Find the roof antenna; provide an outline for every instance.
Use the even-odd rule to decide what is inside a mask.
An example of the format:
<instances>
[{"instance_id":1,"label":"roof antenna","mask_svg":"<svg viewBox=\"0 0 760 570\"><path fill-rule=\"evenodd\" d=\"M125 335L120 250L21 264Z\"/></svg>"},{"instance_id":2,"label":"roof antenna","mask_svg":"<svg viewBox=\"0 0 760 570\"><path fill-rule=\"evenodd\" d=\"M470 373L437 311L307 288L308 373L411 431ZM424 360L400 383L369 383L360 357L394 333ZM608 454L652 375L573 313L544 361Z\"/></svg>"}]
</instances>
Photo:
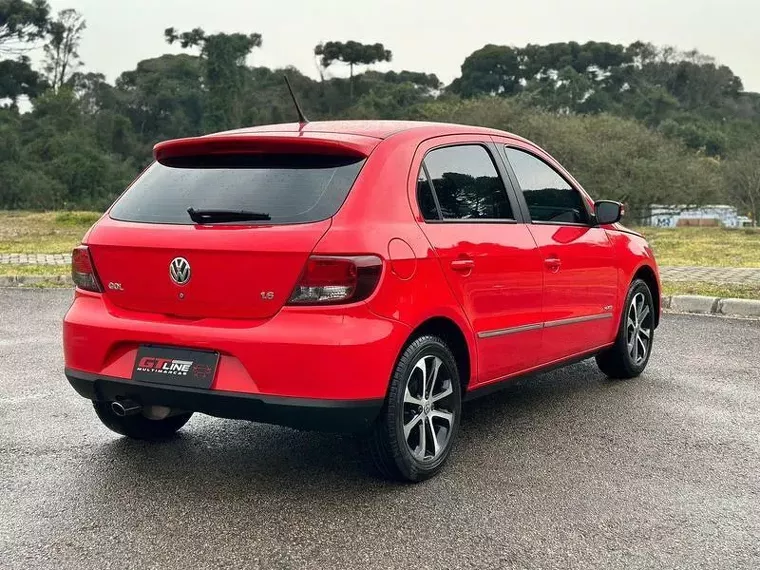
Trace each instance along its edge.
<instances>
[{"instance_id":1,"label":"roof antenna","mask_svg":"<svg viewBox=\"0 0 760 570\"><path fill-rule=\"evenodd\" d=\"M295 95L288 77L287 75L283 75L285 81L287 86L296 108L300 125L302 126L309 123L309 121L304 114L302 109Z\"/></svg>"}]
</instances>

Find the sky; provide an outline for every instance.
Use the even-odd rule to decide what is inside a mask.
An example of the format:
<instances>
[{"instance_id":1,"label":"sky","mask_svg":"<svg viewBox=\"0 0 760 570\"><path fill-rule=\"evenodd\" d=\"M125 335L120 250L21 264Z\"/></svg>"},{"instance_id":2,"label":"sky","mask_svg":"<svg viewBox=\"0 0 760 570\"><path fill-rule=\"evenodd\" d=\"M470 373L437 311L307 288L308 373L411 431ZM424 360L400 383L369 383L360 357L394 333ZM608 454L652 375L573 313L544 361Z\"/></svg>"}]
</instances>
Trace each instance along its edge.
<instances>
[{"instance_id":1,"label":"sky","mask_svg":"<svg viewBox=\"0 0 760 570\"><path fill-rule=\"evenodd\" d=\"M88 26L79 52L89 71L102 72L111 82L124 70L133 69L140 60L182 50L177 46L166 45L163 30L173 26L182 32L200 26L208 32L262 33L263 47L254 51L248 64L275 67L293 65L306 75L318 75L312 49L318 42L355 40L367 43L381 42L394 53L391 64L377 65L373 68L433 72L446 84L458 76L464 57L488 43L519 46L532 43L603 41L626 44L639 40L686 50L697 49L731 68L742 79L746 90L760 91L760 65L756 62L760 49L760 3L756 0L467 0L286 0L264 1L247 0L49 0L54 10L74 8L85 16ZM348 73L336 63L329 73L336 76Z\"/></svg>"}]
</instances>

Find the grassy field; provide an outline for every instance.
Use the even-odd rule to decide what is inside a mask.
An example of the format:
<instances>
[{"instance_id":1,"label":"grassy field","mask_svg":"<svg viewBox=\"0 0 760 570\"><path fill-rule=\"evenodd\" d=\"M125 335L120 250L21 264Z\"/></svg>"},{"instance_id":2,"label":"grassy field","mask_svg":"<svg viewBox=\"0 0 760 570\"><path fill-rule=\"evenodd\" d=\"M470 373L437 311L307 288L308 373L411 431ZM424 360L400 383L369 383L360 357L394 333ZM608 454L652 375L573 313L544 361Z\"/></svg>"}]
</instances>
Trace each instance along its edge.
<instances>
[{"instance_id":1,"label":"grassy field","mask_svg":"<svg viewBox=\"0 0 760 570\"><path fill-rule=\"evenodd\" d=\"M760 284L718 284L706 282L663 282L663 295L698 295L711 296L725 298L760 299Z\"/></svg>"},{"instance_id":2,"label":"grassy field","mask_svg":"<svg viewBox=\"0 0 760 570\"><path fill-rule=\"evenodd\" d=\"M47 266L45 265L22 265L0 264L0 276L36 276L71 275L71 265L66 265Z\"/></svg>"},{"instance_id":3,"label":"grassy field","mask_svg":"<svg viewBox=\"0 0 760 570\"><path fill-rule=\"evenodd\" d=\"M658 264L664 266L760 267L760 230L754 229L690 228L679 228L673 229L645 227L637 229L647 237L656 253ZM0 253L68 253L77 245L88 228L99 218L100 214L92 212L63 212L37 213L0 211ZM760 287L753 285L718 284L699 282L666 282L664 294L697 294L741 298L760 298ZM70 272L69 266L24 266L0 264L0 276L21 276L64 275Z\"/></svg>"},{"instance_id":4,"label":"grassy field","mask_svg":"<svg viewBox=\"0 0 760 570\"><path fill-rule=\"evenodd\" d=\"M636 229L644 234L651 243L660 265L670 266L760 267L760 229L682 228L673 229L645 227ZM101 215L93 212L81 212L37 213L0 211L0 253L67 253L78 244L84 233Z\"/></svg>"},{"instance_id":5,"label":"grassy field","mask_svg":"<svg viewBox=\"0 0 760 570\"><path fill-rule=\"evenodd\" d=\"M645 227L637 229L647 238L655 252L659 264L665 266L749 267L760 267L760 228L731 229L702 227L662 228Z\"/></svg>"},{"instance_id":6,"label":"grassy field","mask_svg":"<svg viewBox=\"0 0 760 570\"><path fill-rule=\"evenodd\" d=\"M85 232L99 218L101 214L90 212L66 212L36 213L0 211L0 253L69 253L80 241Z\"/></svg>"}]
</instances>

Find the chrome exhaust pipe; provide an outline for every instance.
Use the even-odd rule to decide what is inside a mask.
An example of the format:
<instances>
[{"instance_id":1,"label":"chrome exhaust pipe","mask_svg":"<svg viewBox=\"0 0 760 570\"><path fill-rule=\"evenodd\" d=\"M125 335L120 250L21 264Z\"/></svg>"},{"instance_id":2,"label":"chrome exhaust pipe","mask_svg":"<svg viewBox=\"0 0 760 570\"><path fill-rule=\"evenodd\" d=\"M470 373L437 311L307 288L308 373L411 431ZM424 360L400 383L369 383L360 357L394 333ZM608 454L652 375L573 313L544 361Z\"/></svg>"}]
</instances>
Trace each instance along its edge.
<instances>
[{"instance_id":1,"label":"chrome exhaust pipe","mask_svg":"<svg viewBox=\"0 0 760 570\"><path fill-rule=\"evenodd\" d=\"M138 414L142 411L142 406L131 400L112 401L111 408L114 414L119 417L123 417Z\"/></svg>"}]
</instances>

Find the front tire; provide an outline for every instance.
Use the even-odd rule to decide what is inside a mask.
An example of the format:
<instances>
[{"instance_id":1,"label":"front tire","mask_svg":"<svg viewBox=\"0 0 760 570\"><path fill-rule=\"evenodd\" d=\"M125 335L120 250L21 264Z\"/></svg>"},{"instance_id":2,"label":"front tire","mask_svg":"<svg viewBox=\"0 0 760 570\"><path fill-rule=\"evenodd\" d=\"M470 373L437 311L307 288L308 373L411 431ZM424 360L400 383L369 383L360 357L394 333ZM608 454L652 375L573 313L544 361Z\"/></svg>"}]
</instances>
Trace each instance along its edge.
<instances>
[{"instance_id":1,"label":"front tire","mask_svg":"<svg viewBox=\"0 0 760 570\"><path fill-rule=\"evenodd\" d=\"M631 284L626 300L617 337L614 345L596 356L596 362L603 373L611 378L627 379L639 376L647 366L651 353L654 337L655 310L651 291L648 286L643 280L637 279Z\"/></svg>"},{"instance_id":2,"label":"front tire","mask_svg":"<svg viewBox=\"0 0 760 570\"><path fill-rule=\"evenodd\" d=\"M397 364L392 377L386 404L373 429L370 439L370 452L379 471L387 478L411 482L423 481L437 474L442 468L449 456L458 431L461 408L461 383L455 359L446 342L436 336L426 335L417 338L406 347Z\"/></svg>"},{"instance_id":3,"label":"front tire","mask_svg":"<svg viewBox=\"0 0 760 570\"><path fill-rule=\"evenodd\" d=\"M98 417L105 426L116 433L135 439L153 441L167 439L171 437L189 421L193 414L192 412L185 412L158 420L149 419L140 414L125 416L119 416L112 411L111 402L99 401L93 401L93 406Z\"/></svg>"}]
</instances>

